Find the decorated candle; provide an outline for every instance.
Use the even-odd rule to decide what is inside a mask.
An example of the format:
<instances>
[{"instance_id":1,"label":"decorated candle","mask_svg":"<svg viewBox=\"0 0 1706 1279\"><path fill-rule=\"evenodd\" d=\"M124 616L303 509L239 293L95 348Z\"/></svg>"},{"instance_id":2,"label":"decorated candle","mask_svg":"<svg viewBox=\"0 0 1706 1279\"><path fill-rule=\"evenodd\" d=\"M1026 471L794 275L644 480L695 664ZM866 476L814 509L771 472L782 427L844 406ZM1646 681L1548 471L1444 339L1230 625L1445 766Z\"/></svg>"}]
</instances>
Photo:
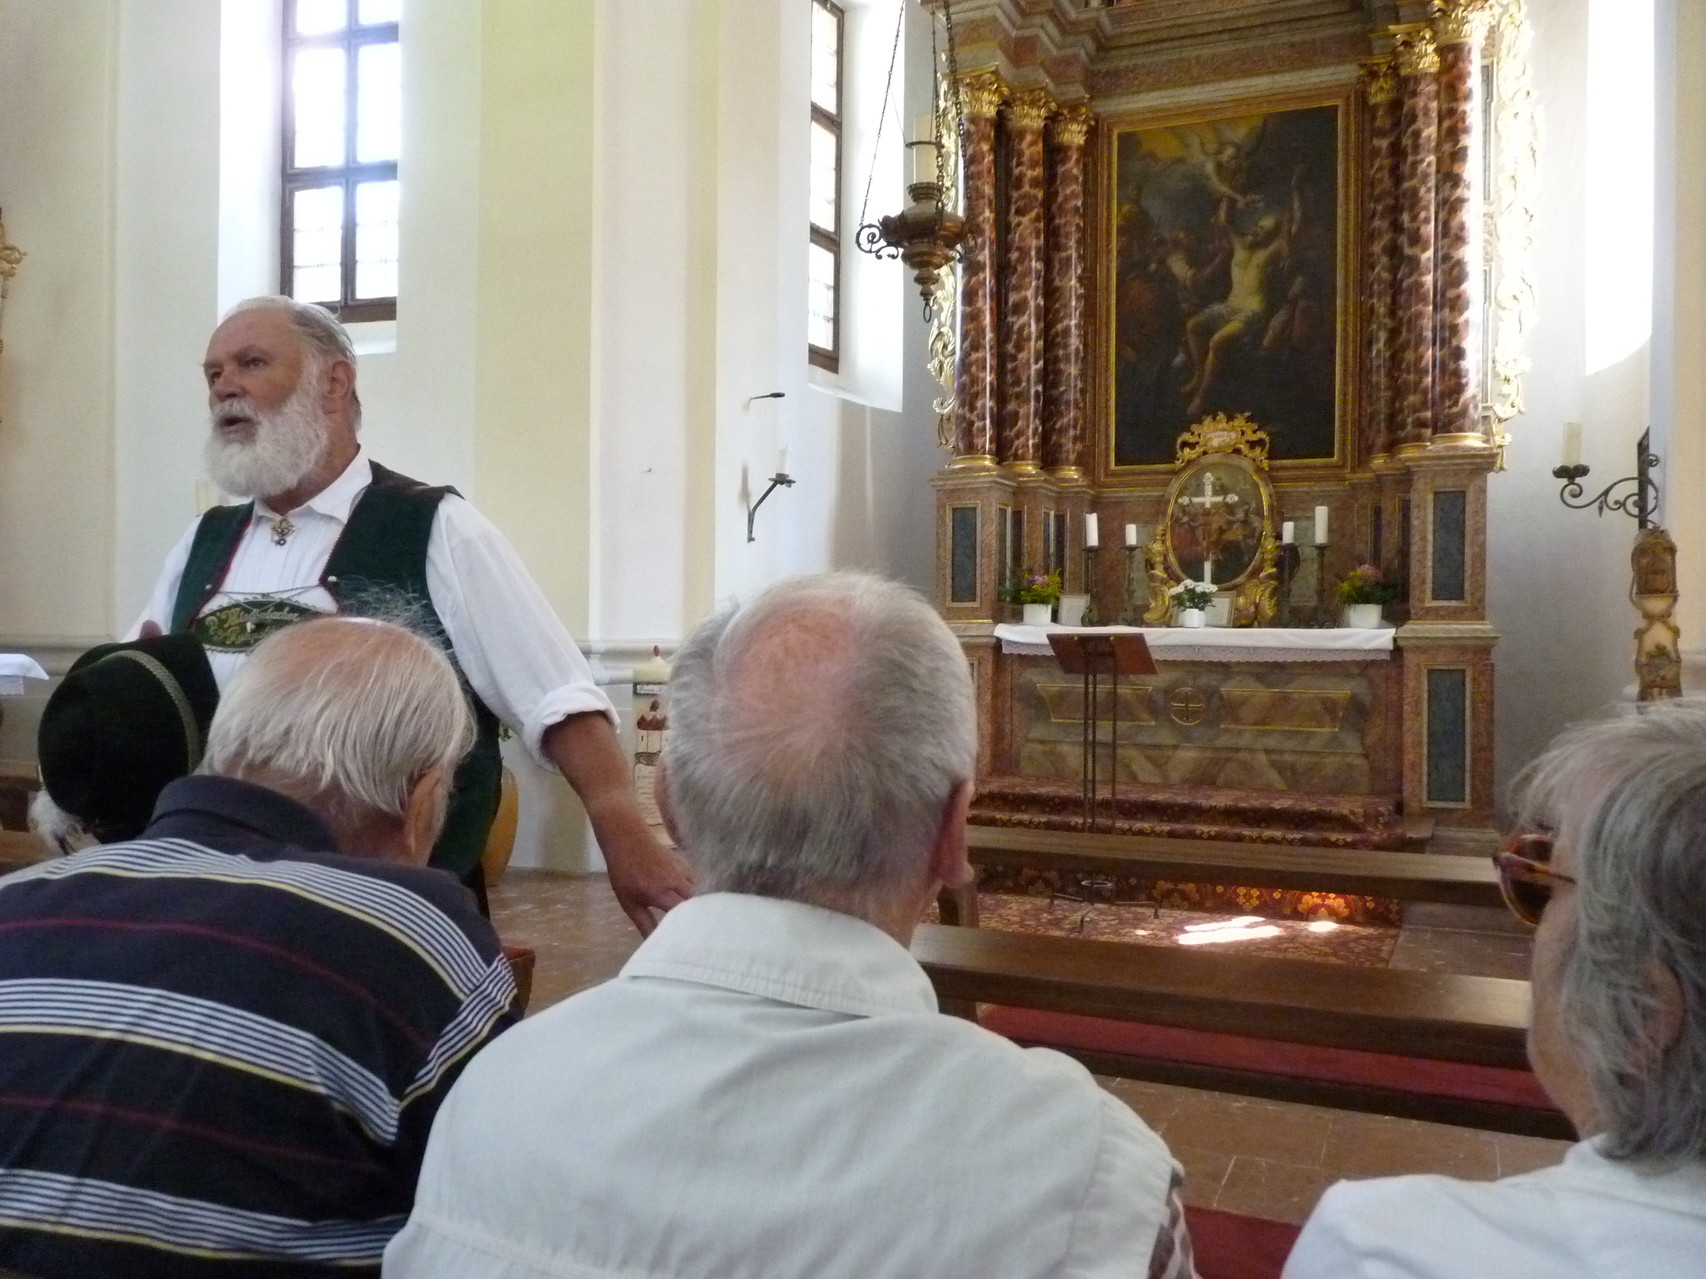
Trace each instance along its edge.
<instances>
[{"instance_id":1,"label":"decorated candle","mask_svg":"<svg viewBox=\"0 0 1706 1279\"><path fill-rule=\"evenodd\" d=\"M1329 542L1329 508L1324 505L1317 505L1314 509L1314 544L1318 546L1326 546Z\"/></svg>"}]
</instances>

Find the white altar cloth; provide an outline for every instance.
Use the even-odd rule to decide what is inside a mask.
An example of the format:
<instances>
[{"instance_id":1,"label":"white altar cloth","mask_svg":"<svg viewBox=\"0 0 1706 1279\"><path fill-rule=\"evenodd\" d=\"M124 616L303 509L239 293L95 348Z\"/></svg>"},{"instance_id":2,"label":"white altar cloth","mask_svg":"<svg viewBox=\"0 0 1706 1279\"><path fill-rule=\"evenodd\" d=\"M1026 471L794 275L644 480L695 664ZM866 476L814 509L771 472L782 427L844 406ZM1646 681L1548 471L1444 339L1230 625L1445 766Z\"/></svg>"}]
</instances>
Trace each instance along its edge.
<instances>
[{"instance_id":1,"label":"white altar cloth","mask_svg":"<svg viewBox=\"0 0 1706 1279\"><path fill-rule=\"evenodd\" d=\"M22 654L0 654L0 695L21 695L24 690L23 682L25 678L47 680L49 675L34 659Z\"/></svg>"},{"instance_id":2,"label":"white altar cloth","mask_svg":"<svg viewBox=\"0 0 1706 1279\"><path fill-rule=\"evenodd\" d=\"M1082 634L1142 634L1156 662L1204 661L1211 662L1316 662L1387 660L1394 647L1393 627L1367 628L1199 628L1026 626L1018 624L998 624L993 631L1005 654L1050 656L1049 633Z\"/></svg>"}]
</instances>

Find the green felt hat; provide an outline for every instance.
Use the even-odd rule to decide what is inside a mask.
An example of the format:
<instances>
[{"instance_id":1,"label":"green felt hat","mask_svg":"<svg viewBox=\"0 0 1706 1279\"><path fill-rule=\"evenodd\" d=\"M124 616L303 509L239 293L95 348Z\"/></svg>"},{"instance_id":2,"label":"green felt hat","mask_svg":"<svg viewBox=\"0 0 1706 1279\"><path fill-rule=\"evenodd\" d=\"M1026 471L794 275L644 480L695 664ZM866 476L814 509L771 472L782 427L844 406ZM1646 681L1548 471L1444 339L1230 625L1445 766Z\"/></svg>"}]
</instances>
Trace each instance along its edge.
<instances>
[{"instance_id":1,"label":"green felt hat","mask_svg":"<svg viewBox=\"0 0 1706 1279\"><path fill-rule=\"evenodd\" d=\"M47 702L38 730L38 754L43 785L54 803L103 843L134 838L147 825L159 794L167 784L194 771L202 757L208 727L218 701L218 689L201 640L189 634L176 634L98 646L79 657Z\"/></svg>"}]
</instances>

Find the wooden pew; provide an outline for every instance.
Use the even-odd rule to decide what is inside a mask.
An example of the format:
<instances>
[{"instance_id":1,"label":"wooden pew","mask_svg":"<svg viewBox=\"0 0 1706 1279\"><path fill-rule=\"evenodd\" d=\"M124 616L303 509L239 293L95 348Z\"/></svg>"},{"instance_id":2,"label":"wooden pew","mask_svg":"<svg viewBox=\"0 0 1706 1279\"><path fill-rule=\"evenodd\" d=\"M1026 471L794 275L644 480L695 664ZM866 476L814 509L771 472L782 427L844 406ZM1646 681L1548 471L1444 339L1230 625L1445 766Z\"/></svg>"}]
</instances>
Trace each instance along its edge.
<instances>
[{"instance_id":1,"label":"wooden pew","mask_svg":"<svg viewBox=\"0 0 1706 1279\"><path fill-rule=\"evenodd\" d=\"M1040 829L973 825L968 828L968 856L975 865L1000 865L1189 882L1213 882L1255 887L1343 893L1462 905L1502 907L1496 872L1489 857L1206 841Z\"/></svg>"},{"instance_id":2,"label":"wooden pew","mask_svg":"<svg viewBox=\"0 0 1706 1279\"><path fill-rule=\"evenodd\" d=\"M1061 1048L1098 1073L1533 1135L1573 1139L1574 1131L1539 1091L1525 1063L1530 988L1524 981L1321 963L925 924L916 932L911 951L928 973L945 1010L968 1014L979 1003L1067 1016L1033 1016L1020 1041ZM1147 1040L1170 1040L1169 1051L1150 1051ZM1181 1038L1197 1047L1178 1052Z\"/></svg>"}]
</instances>

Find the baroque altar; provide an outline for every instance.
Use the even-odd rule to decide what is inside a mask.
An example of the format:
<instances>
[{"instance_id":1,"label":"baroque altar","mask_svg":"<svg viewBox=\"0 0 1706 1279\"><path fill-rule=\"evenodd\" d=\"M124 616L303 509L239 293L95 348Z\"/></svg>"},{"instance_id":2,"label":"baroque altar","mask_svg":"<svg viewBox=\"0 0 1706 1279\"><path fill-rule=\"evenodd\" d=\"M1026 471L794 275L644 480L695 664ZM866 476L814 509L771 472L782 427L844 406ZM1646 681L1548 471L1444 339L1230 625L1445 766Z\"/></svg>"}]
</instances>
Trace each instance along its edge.
<instances>
[{"instance_id":1,"label":"baroque altar","mask_svg":"<svg viewBox=\"0 0 1706 1279\"><path fill-rule=\"evenodd\" d=\"M1486 483L1501 466L1505 422L1521 409L1520 331L1528 321L1524 178L1532 163L1523 0L1364 0L1306 19L1278 0L1239 6L957 0L965 235L959 278L954 399L944 419L952 458L936 478L936 602L961 638L977 680L981 724L978 821L1068 825L1074 819L1082 722L1077 685L1009 632L1002 588L1026 573L1060 571L1067 591L1091 595L1096 617L1144 624L1160 674L1121 688L1118 776L1122 830L1393 848L1445 829L1481 833L1493 828L1493 632L1485 611ZM1331 584L1362 564L1398 586L1381 647L1337 648ZM1189 580L1220 591L1230 625L1175 640L1169 591Z\"/></svg>"}]
</instances>

